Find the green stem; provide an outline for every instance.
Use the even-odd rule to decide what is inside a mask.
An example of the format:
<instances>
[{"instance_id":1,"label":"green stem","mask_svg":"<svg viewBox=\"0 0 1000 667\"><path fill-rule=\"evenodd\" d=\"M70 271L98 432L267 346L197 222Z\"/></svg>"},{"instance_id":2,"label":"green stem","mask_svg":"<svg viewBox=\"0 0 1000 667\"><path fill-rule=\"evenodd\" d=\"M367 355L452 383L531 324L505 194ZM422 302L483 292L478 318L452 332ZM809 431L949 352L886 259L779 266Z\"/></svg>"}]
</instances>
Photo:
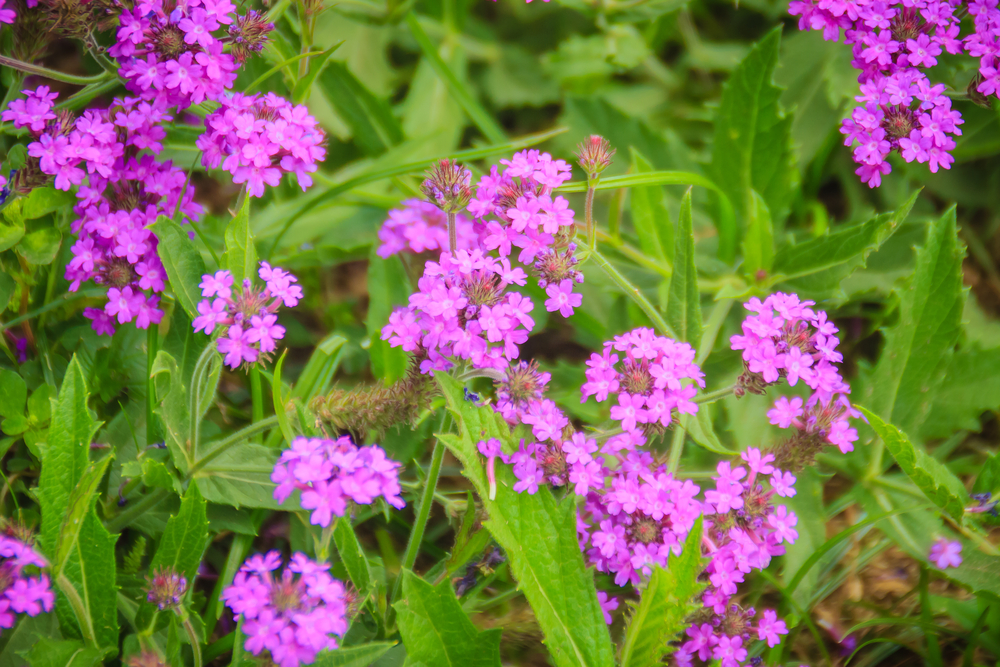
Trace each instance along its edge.
<instances>
[{"instance_id":1,"label":"green stem","mask_svg":"<svg viewBox=\"0 0 1000 667\"><path fill-rule=\"evenodd\" d=\"M56 577L55 583L69 602L78 621L84 641L89 647L98 648L95 629L88 610L78 592L64 573L60 572Z\"/></svg>"},{"instance_id":2,"label":"green stem","mask_svg":"<svg viewBox=\"0 0 1000 667\"><path fill-rule=\"evenodd\" d=\"M76 110L84 106L100 95L109 92L122 84L116 75L110 73L106 73L102 75L100 80L88 85L56 105L56 109Z\"/></svg>"},{"instance_id":3,"label":"green stem","mask_svg":"<svg viewBox=\"0 0 1000 667\"><path fill-rule=\"evenodd\" d=\"M105 527L109 533L116 534L120 532L137 518L150 510L168 497L171 493L167 490L162 488L156 488L129 507L105 523Z\"/></svg>"},{"instance_id":4,"label":"green stem","mask_svg":"<svg viewBox=\"0 0 1000 667\"><path fill-rule=\"evenodd\" d=\"M276 425L278 421L276 416L271 416L253 423L219 442L216 447L208 452L193 465L186 478L188 480L193 479L196 472L197 472L232 446L248 439L252 436L269 429Z\"/></svg>"},{"instance_id":5,"label":"green stem","mask_svg":"<svg viewBox=\"0 0 1000 667\"><path fill-rule=\"evenodd\" d=\"M158 333L157 326L151 323L147 330L147 374L146 419L146 435L147 445L151 445L158 441L158 435L156 427L154 414L155 396L155 384L152 375L153 364L158 350Z\"/></svg>"},{"instance_id":6,"label":"green stem","mask_svg":"<svg viewBox=\"0 0 1000 667\"><path fill-rule=\"evenodd\" d=\"M693 400L693 402L698 404L711 403L734 393L736 385L728 387L696 396Z\"/></svg>"},{"instance_id":7,"label":"green stem","mask_svg":"<svg viewBox=\"0 0 1000 667\"><path fill-rule=\"evenodd\" d=\"M258 422L264 419L264 413L261 381L260 372L257 366L251 367L250 376L252 403L252 422Z\"/></svg>"},{"instance_id":8,"label":"green stem","mask_svg":"<svg viewBox=\"0 0 1000 667\"><path fill-rule=\"evenodd\" d=\"M457 247L456 212L447 212L447 223L449 238L449 248L452 255L456 254Z\"/></svg>"},{"instance_id":9,"label":"green stem","mask_svg":"<svg viewBox=\"0 0 1000 667\"><path fill-rule=\"evenodd\" d=\"M588 178L588 186L585 201L585 220L588 245L596 251L597 247L596 232L596 228L593 217L593 204L596 184L598 180L597 177Z\"/></svg>"},{"instance_id":10,"label":"green stem","mask_svg":"<svg viewBox=\"0 0 1000 667\"><path fill-rule=\"evenodd\" d=\"M589 254L605 272L625 293L629 298L633 300L648 317L660 333L676 340L676 335L660 314L638 288L616 269L610 263L597 249L593 248Z\"/></svg>"},{"instance_id":11,"label":"green stem","mask_svg":"<svg viewBox=\"0 0 1000 667\"><path fill-rule=\"evenodd\" d=\"M674 428L668 462L668 469L671 473L675 473L679 468L680 459L683 452L683 447L685 439L685 429L678 423Z\"/></svg>"},{"instance_id":12,"label":"green stem","mask_svg":"<svg viewBox=\"0 0 1000 667\"><path fill-rule=\"evenodd\" d=\"M202 655L200 642L188 616L185 612L181 618L182 624L191 644L193 655L193 661L194 667L202 667Z\"/></svg>"},{"instance_id":13,"label":"green stem","mask_svg":"<svg viewBox=\"0 0 1000 667\"><path fill-rule=\"evenodd\" d=\"M0 323L0 332L18 325L33 318L77 300L88 298L97 298L105 295L106 291L99 288L94 288L72 293L68 292L36 309L32 310L5 323Z\"/></svg>"},{"instance_id":14,"label":"green stem","mask_svg":"<svg viewBox=\"0 0 1000 667\"><path fill-rule=\"evenodd\" d=\"M410 534L399 575L395 581L391 597L393 601L397 599L400 591L403 575L402 570L412 569L419 552L427 522L434 502L434 498L446 448L441 440L437 439L433 450L431 462L420 503L417 516ZM450 417L447 413L442 420L441 432L447 432L450 428Z\"/></svg>"},{"instance_id":15,"label":"green stem","mask_svg":"<svg viewBox=\"0 0 1000 667\"><path fill-rule=\"evenodd\" d=\"M104 81L107 78L105 72L99 75L88 77L84 77L72 75L29 63L5 56L0 56L0 64L25 73L41 76L57 81L83 86Z\"/></svg>"},{"instance_id":16,"label":"green stem","mask_svg":"<svg viewBox=\"0 0 1000 667\"><path fill-rule=\"evenodd\" d=\"M335 522L323 529L320 539L319 547L317 550L317 557L319 561L324 562L328 561L330 553L330 544L336 523Z\"/></svg>"}]
</instances>

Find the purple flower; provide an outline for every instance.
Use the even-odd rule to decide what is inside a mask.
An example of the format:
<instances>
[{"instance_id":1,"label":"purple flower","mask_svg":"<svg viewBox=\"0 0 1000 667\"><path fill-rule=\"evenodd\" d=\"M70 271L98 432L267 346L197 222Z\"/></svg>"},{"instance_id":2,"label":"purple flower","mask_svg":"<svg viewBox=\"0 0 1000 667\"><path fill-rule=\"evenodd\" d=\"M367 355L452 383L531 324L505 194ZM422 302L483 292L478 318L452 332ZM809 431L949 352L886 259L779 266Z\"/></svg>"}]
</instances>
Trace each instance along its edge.
<instances>
[{"instance_id":1,"label":"purple flower","mask_svg":"<svg viewBox=\"0 0 1000 667\"><path fill-rule=\"evenodd\" d=\"M553 312L558 310L563 317L567 318L573 315L574 309L581 306L582 302L582 295L572 293L573 281L569 279L564 279L557 285L551 284L546 288L546 292L549 297L545 302L546 311Z\"/></svg>"},{"instance_id":2,"label":"purple flower","mask_svg":"<svg viewBox=\"0 0 1000 667\"><path fill-rule=\"evenodd\" d=\"M962 549L962 544L957 541L951 541L939 536L931 547L929 554L929 558L938 568L943 569L950 567L957 567L961 565L962 561L961 553Z\"/></svg>"},{"instance_id":3,"label":"purple flower","mask_svg":"<svg viewBox=\"0 0 1000 667\"><path fill-rule=\"evenodd\" d=\"M16 620L15 613L22 613L33 616L53 610L55 598L51 590L50 581L46 575L30 576L27 570L36 570L47 566L45 559L29 544L14 537L0 534L0 572L4 572L0 592L0 629L12 628Z\"/></svg>"},{"instance_id":4,"label":"purple flower","mask_svg":"<svg viewBox=\"0 0 1000 667\"><path fill-rule=\"evenodd\" d=\"M238 368L243 362L252 363L257 360L259 352L246 338L246 334L240 326L234 324L229 327L226 337L220 338L217 342L218 351L223 354L225 364L234 369Z\"/></svg>"}]
</instances>

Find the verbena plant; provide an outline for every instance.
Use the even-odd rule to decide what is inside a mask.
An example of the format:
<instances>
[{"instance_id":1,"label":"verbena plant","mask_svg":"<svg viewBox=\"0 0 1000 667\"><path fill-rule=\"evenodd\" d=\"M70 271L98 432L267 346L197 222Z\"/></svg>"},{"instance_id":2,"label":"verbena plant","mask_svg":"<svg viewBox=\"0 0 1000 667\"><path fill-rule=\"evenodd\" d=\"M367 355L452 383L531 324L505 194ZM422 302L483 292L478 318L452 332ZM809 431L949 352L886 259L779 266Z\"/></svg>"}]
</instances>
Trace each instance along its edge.
<instances>
[{"instance_id":1,"label":"verbena plant","mask_svg":"<svg viewBox=\"0 0 1000 667\"><path fill-rule=\"evenodd\" d=\"M0 0L2 108L0 455L0 665L63 665L560 665L993 664L1000 656L1000 557L995 529L1000 478L993 413L1000 408L1000 328L993 318L1000 284L992 250L996 142L997 46L1000 12L988 2L792 2L790 6L564 0L560 6L286 0L255 8L222 0Z\"/></svg>"}]
</instances>

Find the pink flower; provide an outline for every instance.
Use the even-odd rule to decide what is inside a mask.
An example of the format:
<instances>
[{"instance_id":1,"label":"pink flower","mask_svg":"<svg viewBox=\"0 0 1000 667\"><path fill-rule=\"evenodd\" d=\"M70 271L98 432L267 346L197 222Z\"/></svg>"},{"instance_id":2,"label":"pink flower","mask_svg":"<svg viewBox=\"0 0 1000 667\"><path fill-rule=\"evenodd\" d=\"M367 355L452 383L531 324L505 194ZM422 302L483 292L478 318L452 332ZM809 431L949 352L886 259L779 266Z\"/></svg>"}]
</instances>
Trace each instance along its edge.
<instances>
[{"instance_id":1,"label":"pink flower","mask_svg":"<svg viewBox=\"0 0 1000 667\"><path fill-rule=\"evenodd\" d=\"M938 568L943 569L950 567L957 567L961 565L962 561L961 553L962 549L962 544L957 541L951 541L939 536L931 547L929 554L929 558Z\"/></svg>"},{"instance_id":2,"label":"pink flower","mask_svg":"<svg viewBox=\"0 0 1000 667\"><path fill-rule=\"evenodd\" d=\"M234 369L238 368L243 362L252 363L257 360L259 353L257 349L251 346L250 342L246 339L245 333L239 325L231 325L226 336L216 341L219 352L225 355L225 364Z\"/></svg>"},{"instance_id":3,"label":"pink flower","mask_svg":"<svg viewBox=\"0 0 1000 667\"><path fill-rule=\"evenodd\" d=\"M557 285L549 285L546 289L546 294L550 297L545 302L545 307L548 312L553 312L558 310L562 316L567 318L573 315L574 309L581 306L582 302L582 295L572 293L573 282L567 278Z\"/></svg>"}]
</instances>

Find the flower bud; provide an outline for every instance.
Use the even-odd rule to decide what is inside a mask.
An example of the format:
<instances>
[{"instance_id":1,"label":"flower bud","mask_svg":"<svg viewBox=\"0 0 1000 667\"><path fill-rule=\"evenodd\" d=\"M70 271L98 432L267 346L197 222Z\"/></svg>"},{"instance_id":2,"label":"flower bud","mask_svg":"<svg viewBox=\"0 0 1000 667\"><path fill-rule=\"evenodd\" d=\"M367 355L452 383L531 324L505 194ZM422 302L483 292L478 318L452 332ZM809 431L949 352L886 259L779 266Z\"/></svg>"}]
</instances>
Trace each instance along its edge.
<instances>
[{"instance_id":1,"label":"flower bud","mask_svg":"<svg viewBox=\"0 0 1000 667\"><path fill-rule=\"evenodd\" d=\"M421 189L430 202L434 204L447 213L455 213L465 210L472 195L471 184L472 175L471 171L457 163L444 158L429 171L426 180L421 184Z\"/></svg>"},{"instance_id":2,"label":"flower bud","mask_svg":"<svg viewBox=\"0 0 1000 667\"><path fill-rule=\"evenodd\" d=\"M229 29L231 40L233 57L241 64L245 63L251 56L262 51L268 39L268 35L274 28L274 24L267 21L265 16L254 10L250 10L244 16L237 16L235 23Z\"/></svg>"},{"instance_id":3,"label":"flower bud","mask_svg":"<svg viewBox=\"0 0 1000 667\"><path fill-rule=\"evenodd\" d=\"M597 176L612 164L612 157L616 151L610 147L609 141L598 135L591 135L583 142L579 144L577 153L578 163L591 180Z\"/></svg>"},{"instance_id":4,"label":"flower bud","mask_svg":"<svg viewBox=\"0 0 1000 667\"><path fill-rule=\"evenodd\" d=\"M177 573L170 567L159 567L153 573L152 577L148 578L148 589L147 600L157 606L159 610L174 609L179 607L181 600L187 589L187 582L184 576Z\"/></svg>"}]
</instances>

